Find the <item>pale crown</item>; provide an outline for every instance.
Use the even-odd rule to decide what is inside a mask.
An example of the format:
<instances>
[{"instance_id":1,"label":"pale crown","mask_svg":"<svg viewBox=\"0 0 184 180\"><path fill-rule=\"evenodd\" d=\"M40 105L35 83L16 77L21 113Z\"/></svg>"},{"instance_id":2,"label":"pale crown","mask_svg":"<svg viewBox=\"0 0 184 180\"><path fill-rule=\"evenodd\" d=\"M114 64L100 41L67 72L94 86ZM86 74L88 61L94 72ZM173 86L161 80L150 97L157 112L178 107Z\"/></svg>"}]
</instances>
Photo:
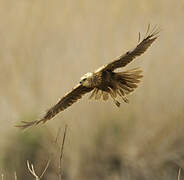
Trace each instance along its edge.
<instances>
[{"instance_id":1,"label":"pale crown","mask_svg":"<svg viewBox=\"0 0 184 180\"><path fill-rule=\"evenodd\" d=\"M82 85L87 87L91 87L91 82L93 77L93 73L89 72L87 73L83 76L82 76L80 80L80 84L82 84Z\"/></svg>"}]
</instances>

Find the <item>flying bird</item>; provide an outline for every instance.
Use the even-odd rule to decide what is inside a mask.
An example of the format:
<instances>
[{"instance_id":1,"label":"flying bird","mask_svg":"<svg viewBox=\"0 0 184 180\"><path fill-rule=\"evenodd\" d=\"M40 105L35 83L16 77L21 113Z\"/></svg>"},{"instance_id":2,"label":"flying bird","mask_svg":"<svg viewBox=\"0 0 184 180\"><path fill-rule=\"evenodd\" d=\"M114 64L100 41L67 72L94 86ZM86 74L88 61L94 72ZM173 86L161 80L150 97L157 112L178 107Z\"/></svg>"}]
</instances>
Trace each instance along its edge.
<instances>
[{"instance_id":1,"label":"flying bird","mask_svg":"<svg viewBox=\"0 0 184 180\"><path fill-rule=\"evenodd\" d=\"M119 107L121 103L117 99L118 96L121 97L124 102L127 103L129 102L127 96L127 95L135 90L143 75L141 75L142 70L138 68L133 69L121 72L115 72L116 69L124 67L128 64L135 58L139 56L145 52L148 48L158 37L159 32L155 26L150 32L150 25L148 25L147 32L141 42L140 39L140 32L139 35L138 45L134 49L127 52L114 60L108 64L101 67L94 72L90 72L81 77L80 82L69 92L64 95L54 106L50 108L42 118L38 120L29 122L23 121L21 125L17 125L17 127L26 128L40 123L44 123L49 120L56 116L59 112L63 111L74 103L78 100L84 95L90 92L92 92L89 99L95 98L94 99L98 100L102 98L105 102L111 97L116 106Z\"/></svg>"}]
</instances>

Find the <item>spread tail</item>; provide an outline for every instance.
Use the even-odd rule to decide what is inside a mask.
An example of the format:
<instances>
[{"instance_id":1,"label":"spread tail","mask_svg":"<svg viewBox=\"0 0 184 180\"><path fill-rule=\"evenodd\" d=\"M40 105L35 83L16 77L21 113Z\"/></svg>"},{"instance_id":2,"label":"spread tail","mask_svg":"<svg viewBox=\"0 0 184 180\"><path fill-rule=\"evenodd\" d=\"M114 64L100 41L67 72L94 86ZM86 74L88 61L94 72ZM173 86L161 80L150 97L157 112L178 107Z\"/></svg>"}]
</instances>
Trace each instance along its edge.
<instances>
[{"instance_id":1,"label":"spread tail","mask_svg":"<svg viewBox=\"0 0 184 180\"><path fill-rule=\"evenodd\" d=\"M140 74L143 73L141 72L143 71L137 68L134 69L132 69L127 71L116 73L115 76L116 85L116 89L115 89L119 95L120 96L121 96L126 103L127 100L126 95L127 95L134 91L138 86L137 84L141 81L139 80L144 76Z\"/></svg>"},{"instance_id":2,"label":"spread tail","mask_svg":"<svg viewBox=\"0 0 184 180\"><path fill-rule=\"evenodd\" d=\"M127 71L115 73L114 74L111 86L109 87L105 91L97 88L94 89L89 99L92 99L93 97L97 100L101 98L102 97L104 101L108 100L109 96L113 99L113 101L116 105L118 107L120 106L120 102L116 100L118 94L121 97L125 103L128 103L129 101L127 97L127 95L134 91L137 87L139 85L137 85L140 81L140 79L144 76L140 74L143 71L138 68L135 68Z\"/></svg>"}]
</instances>

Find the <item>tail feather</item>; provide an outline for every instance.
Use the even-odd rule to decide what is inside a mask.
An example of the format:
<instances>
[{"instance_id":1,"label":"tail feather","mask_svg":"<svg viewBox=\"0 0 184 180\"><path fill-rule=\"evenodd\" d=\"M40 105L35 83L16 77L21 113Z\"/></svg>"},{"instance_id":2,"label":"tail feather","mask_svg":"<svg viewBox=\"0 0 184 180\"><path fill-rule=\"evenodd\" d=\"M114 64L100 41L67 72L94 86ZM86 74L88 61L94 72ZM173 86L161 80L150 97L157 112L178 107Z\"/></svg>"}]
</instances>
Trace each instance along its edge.
<instances>
[{"instance_id":1,"label":"tail feather","mask_svg":"<svg viewBox=\"0 0 184 180\"><path fill-rule=\"evenodd\" d=\"M115 74L115 81L116 81L118 85L117 88L119 93L117 94L121 94L122 99L126 102L127 102L128 98L127 100L126 94L128 94L134 91L138 86L137 84L141 81L139 80L144 76L140 74L143 73L141 72L143 71L137 68L134 69L132 69L124 72L120 72Z\"/></svg>"},{"instance_id":2,"label":"tail feather","mask_svg":"<svg viewBox=\"0 0 184 180\"><path fill-rule=\"evenodd\" d=\"M95 99L98 100L100 99L102 95L102 91L97 89L96 96L95 94Z\"/></svg>"},{"instance_id":3,"label":"tail feather","mask_svg":"<svg viewBox=\"0 0 184 180\"><path fill-rule=\"evenodd\" d=\"M116 89L113 89L109 87L108 90L109 88L109 92L112 98L116 98L117 96L117 94Z\"/></svg>"},{"instance_id":4,"label":"tail feather","mask_svg":"<svg viewBox=\"0 0 184 180\"><path fill-rule=\"evenodd\" d=\"M125 103L129 103L129 101L125 94L125 93L122 89L118 89L117 92L121 98L122 98Z\"/></svg>"},{"instance_id":5,"label":"tail feather","mask_svg":"<svg viewBox=\"0 0 184 180\"><path fill-rule=\"evenodd\" d=\"M137 88L138 85L134 83L132 83L126 82L126 85L131 88Z\"/></svg>"},{"instance_id":6,"label":"tail feather","mask_svg":"<svg viewBox=\"0 0 184 180\"><path fill-rule=\"evenodd\" d=\"M103 99L104 101L108 100L109 96L108 92L103 91Z\"/></svg>"},{"instance_id":7,"label":"tail feather","mask_svg":"<svg viewBox=\"0 0 184 180\"><path fill-rule=\"evenodd\" d=\"M113 78L112 83L106 90L102 90L97 88L94 89L90 97L88 98L90 99L94 97L97 100L101 98L102 97L104 101L108 100L109 96L109 94L115 104L116 104L119 108L120 104L116 99L118 94L121 97L125 103L128 103L129 101L126 95L127 95L134 91L138 86L137 84L141 81L139 80L144 76L140 74L143 71L137 68L135 68L127 71L115 73Z\"/></svg>"},{"instance_id":8,"label":"tail feather","mask_svg":"<svg viewBox=\"0 0 184 180\"><path fill-rule=\"evenodd\" d=\"M96 87L92 92L89 98L90 99L91 99L96 96L97 91Z\"/></svg>"},{"instance_id":9,"label":"tail feather","mask_svg":"<svg viewBox=\"0 0 184 180\"><path fill-rule=\"evenodd\" d=\"M120 106L120 102L115 99L117 96L117 90L115 88L114 90L110 88L109 89L110 91L109 92L113 100L113 101L116 105L118 108Z\"/></svg>"},{"instance_id":10,"label":"tail feather","mask_svg":"<svg viewBox=\"0 0 184 180\"><path fill-rule=\"evenodd\" d=\"M125 94L130 94L128 93L132 92L133 89L128 86L126 86L128 85L122 82L119 82L119 84L120 88L124 90Z\"/></svg>"},{"instance_id":11,"label":"tail feather","mask_svg":"<svg viewBox=\"0 0 184 180\"><path fill-rule=\"evenodd\" d=\"M123 89L119 88L118 91L119 92L121 97L124 97L125 95L125 93Z\"/></svg>"},{"instance_id":12,"label":"tail feather","mask_svg":"<svg viewBox=\"0 0 184 180\"><path fill-rule=\"evenodd\" d=\"M140 81L141 80L137 79L128 78L127 77L125 78L127 82L134 83L139 83Z\"/></svg>"}]
</instances>

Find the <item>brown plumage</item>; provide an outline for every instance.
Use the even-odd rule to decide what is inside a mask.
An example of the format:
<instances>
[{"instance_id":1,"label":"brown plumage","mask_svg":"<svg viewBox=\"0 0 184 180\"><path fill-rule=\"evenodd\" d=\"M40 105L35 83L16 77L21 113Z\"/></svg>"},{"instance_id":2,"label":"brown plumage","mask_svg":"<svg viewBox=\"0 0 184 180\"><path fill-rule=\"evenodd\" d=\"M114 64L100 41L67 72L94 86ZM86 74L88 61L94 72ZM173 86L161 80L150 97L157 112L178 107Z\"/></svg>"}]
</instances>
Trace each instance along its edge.
<instances>
[{"instance_id":1,"label":"brown plumage","mask_svg":"<svg viewBox=\"0 0 184 180\"><path fill-rule=\"evenodd\" d=\"M143 76L141 74L141 70L137 68L122 72L114 72L115 69L120 68L125 66L138 56L144 53L153 42L157 39L159 31L154 27L150 33L150 25L149 25L145 36L141 42L139 42L137 46L132 50L122 55L118 58L114 60L110 63L100 68L94 72L85 74L81 79L80 83L76 86L60 100L57 104L50 108L42 119L30 122L23 121L21 125L17 125L17 127L26 128L40 123L44 123L48 120L52 119L55 115L69 107L79 99L85 94L92 91L90 99L94 98L98 100L102 98L105 102L110 96L116 105L116 106L120 107L120 102L116 100L117 96L122 98L124 102L128 103L127 95L134 91L137 87L137 85L140 81ZM140 41L140 35L138 40Z\"/></svg>"}]
</instances>

